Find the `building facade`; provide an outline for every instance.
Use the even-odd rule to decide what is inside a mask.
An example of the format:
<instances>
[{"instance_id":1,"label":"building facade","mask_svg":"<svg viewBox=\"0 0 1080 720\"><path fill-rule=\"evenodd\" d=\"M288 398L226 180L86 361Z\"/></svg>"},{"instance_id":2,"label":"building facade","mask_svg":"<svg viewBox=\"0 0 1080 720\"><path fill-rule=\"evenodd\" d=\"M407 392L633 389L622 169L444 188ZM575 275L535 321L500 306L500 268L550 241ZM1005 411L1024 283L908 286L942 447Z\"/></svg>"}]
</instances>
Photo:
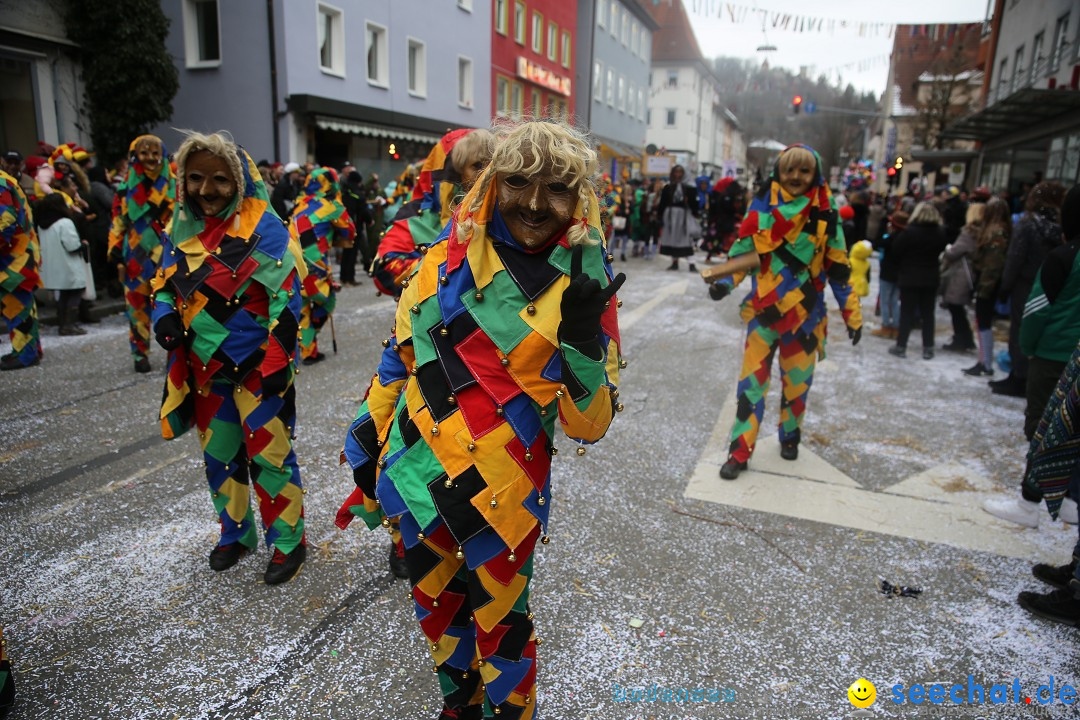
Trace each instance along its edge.
<instances>
[{"instance_id":1,"label":"building facade","mask_svg":"<svg viewBox=\"0 0 1080 720\"><path fill-rule=\"evenodd\" d=\"M1058 180L1068 187L1080 178L1080 5L1076 0L995 0L992 16L984 24L982 59L985 79L981 109L956 122L946 131L949 136L980 142L977 172L979 182L996 192L1021 193L1024 187L1044 179Z\"/></svg>"},{"instance_id":2,"label":"building facade","mask_svg":"<svg viewBox=\"0 0 1080 720\"><path fill-rule=\"evenodd\" d=\"M590 129L596 141L602 167L611 177L626 179L640 173L641 158L645 144L648 87L652 50L652 34L659 26L638 0L580 0L577 21L577 42L579 62L575 76L577 88L575 92L578 122Z\"/></svg>"},{"instance_id":3,"label":"building facade","mask_svg":"<svg viewBox=\"0 0 1080 720\"><path fill-rule=\"evenodd\" d=\"M575 113L574 90L574 69L577 62L575 43L578 4L576 0L491 0L490 5L490 96L491 116L516 119L548 117L573 118Z\"/></svg>"},{"instance_id":4,"label":"building facade","mask_svg":"<svg viewBox=\"0 0 1080 720\"><path fill-rule=\"evenodd\" d=\"M172 27L167 45L180 71L180 90L174 101L174 116L159 132L173 147L180 138L172 127L208 131L226 128L256 157L339 166L350 160L364 173L377 172L385 179L397 174L407 162L423 158L436 140L450 128L487 126L490 116L488 85L490 0L460 0L454 3L421 0L407 4L383 0L273 0L269 4L252 0L161 0ZM478 43L460 43L462 37L478 38Z\"/></svg>"},{"instance_id":5,"label":"building facade","mask_svg":"<svg viewBox=\"0 0 1080 720\"><path fill-rule=\"evenodd\" d=\"M79 48L65 37L59 0L40 0L32 3L0 2L0 150L16 149L26 157L36 153L38 140L54 145L65 142L74 142L90 147L89 129L85 127L82 108L83 94Z\"/></svg>"}]
</instances>

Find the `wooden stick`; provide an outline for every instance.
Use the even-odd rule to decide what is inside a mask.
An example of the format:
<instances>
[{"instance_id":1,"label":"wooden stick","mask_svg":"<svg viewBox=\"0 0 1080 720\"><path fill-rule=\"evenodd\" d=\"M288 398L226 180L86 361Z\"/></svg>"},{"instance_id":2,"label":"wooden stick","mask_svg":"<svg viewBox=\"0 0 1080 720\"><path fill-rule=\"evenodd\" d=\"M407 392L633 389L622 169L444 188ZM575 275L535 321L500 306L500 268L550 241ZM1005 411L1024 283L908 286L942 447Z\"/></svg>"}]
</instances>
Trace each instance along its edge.
<instances>
[{"instance_id":1,"label":"wooden stick","mask_svg":"<svg viewBox=\"0 0 1080 720\"><path fill-rule=\"evenodd\" d=\"M707 283L741 272L754 270L760 267L760 256L755 252L749 252L730 259L723 263L706 268L700 272L703 280Z\"/></svg>"}]
</instances>

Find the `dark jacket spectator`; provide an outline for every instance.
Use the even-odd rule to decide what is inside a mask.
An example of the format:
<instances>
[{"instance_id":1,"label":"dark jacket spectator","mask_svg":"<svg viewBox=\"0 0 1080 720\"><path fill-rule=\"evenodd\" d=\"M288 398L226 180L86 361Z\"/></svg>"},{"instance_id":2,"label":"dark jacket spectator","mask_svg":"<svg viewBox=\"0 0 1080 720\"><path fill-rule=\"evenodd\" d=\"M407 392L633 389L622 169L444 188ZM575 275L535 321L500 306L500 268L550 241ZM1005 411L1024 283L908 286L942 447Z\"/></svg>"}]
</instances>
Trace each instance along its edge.
<instances>
[{"instance_id":1,"label":"dark jacket spectator","mask_svg":"<svg viewBox=\"0 0 1080 720\"><path fill-rule=\"evenodd\" d=\"M893 239L891 252L897 265L897 284L901 287L928 287L937 288L940 280L939 258L948 243L943 226L933 218L920 219L919 212L914 212L908 227ZM938 216L935 210L934 217Z\"/></svg>"}]
</instances>

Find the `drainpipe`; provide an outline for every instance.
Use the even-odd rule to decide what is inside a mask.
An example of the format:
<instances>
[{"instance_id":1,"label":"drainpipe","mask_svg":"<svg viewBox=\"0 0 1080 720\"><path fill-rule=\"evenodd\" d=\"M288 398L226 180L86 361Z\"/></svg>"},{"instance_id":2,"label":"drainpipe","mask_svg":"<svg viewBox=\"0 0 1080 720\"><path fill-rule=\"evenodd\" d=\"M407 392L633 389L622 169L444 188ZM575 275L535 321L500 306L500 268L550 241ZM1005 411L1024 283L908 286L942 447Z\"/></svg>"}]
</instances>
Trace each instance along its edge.
<instances>
[{"instance_id":1,"label":"drainpipe","mask_svg":"<svg viewBox=\"0 0 1080 720\"><path fill-rule=\"evenodd\" d=\"M276 55L276 45L273 0L267 0L266 5L268 33L270 76L272 108L271 118L273 138L274 162L281 161L278 105L277 72Z\"/></svg>"}]
</instances>

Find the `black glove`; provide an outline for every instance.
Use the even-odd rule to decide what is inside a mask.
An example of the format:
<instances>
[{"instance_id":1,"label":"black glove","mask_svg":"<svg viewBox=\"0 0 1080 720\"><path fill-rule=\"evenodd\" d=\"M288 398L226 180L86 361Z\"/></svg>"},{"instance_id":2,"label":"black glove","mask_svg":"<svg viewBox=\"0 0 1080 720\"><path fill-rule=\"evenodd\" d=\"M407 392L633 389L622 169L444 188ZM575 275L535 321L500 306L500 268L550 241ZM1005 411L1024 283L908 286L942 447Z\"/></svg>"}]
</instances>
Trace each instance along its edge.
<instances>
[{"instance_id":1,"label":"black glove","mask_svg":"<svg viewBox=\"0 0 1080 720\"><path fill-rule=\"evenodd\" d=\"M600 329L601 317L608 303L625 281L625 274L619 273L606 287L601 288L599 280L590 278L582 272L582 261L583 245L576 245L572 251L570 274L571 281L564 291L561 301L561 322L558 333L560 341L575 345L585 345L596 342Z\"/></svg>"},{"instance_id":2,"label":"black glove","mask_svg":"<svg viewBox=\"0 0 1080 720\"><path fill-rule=\"evenodd\" d=\"M731 293L731 287L727 284L723 283L720 281L716 281L709 285L708 291L709 296L712 300L717 301L724 299Z\"/></svg>"},{"instance_id":3,"label":"black glove","mask_svg":"<svg viewBox=\"0 0 1080 720\"><path fill-rule=\"evenodd\" d=\"M126 265L122 252L119 246L115 246L109 253L109 262L113 265Z\"/></svg>"},{"instance_id":4,"label":"black glove","mask_svg":"<svg viewBox=\"0 0 1080 720\"><path fill-rule=\"evenodd\" d=\"M827 270L827 277L833 282L841 284L847 283L850 278L851 270L850 266L837 262L833 262Z\"/></svg>"},{"instance_id":5,"label":"black glove","mask_svg":"<svg viewBox=\"0 0 1080 720\"><path fill-rule=\"evenodd\" d=\"M853 346L857 346L861 338L862 332L861 327L855 328L848 327L847 330L848 336L851 340Z\"/></svg>"},{"instance_id":6,"label":"black glove","mask_svg":"<svg viewBox=\"0 0 1080 720\"><path fill-rule=\"evenodd\" d=\"M183 341L184 330L179 316L175 313L171 313L161 317L155 325L155 336L156 340L161 347L168 351L175 349L181 345Z\"/></svg>"},{"instance_id":7,"label":"black glove","mask_svg":"<svg viewBox=\"0 0 1080 720\"><path fill-rule=\"evenodd\" d=\"M283 393L288 386L288 368L283 368L262 378L262 397L265 398L272 395L279 395Z\"/></svg>"}]
</instances>

